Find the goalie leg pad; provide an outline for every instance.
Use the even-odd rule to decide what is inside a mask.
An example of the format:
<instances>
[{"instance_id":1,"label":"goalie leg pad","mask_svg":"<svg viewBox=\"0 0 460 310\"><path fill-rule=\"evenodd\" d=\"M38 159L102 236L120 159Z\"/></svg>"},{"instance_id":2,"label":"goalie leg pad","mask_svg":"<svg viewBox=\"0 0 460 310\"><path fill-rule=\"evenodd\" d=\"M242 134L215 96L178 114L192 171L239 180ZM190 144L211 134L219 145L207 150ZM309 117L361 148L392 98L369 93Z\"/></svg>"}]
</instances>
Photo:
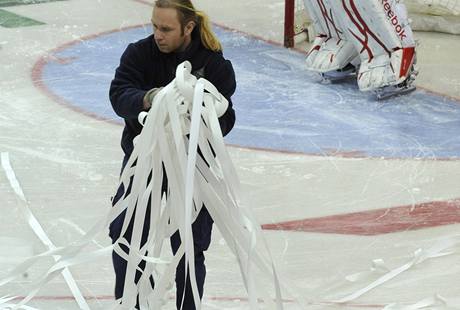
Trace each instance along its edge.
<instances>
[{"instance_id":1,"label":"goalie leg pad","mask_svg":"<svg viewBox=\"0 0 460 310\"><path fill-rule=\"evenodd\" d=\"M341 22L347 30L345 34L359 52L361 61L361 65L358 75L358 83L360 90L364 91L377 89L391 85L398 85L407 79L411 74L412 66L415 60L415 45L408 21L404 5L399 3L395 0L343 0L340 5L334 6L336 14L341 20Z\"/></svg>"},{"instance_id":2,"label":"goalie leg pad","mask_svg":"<svg viewBox=\"0 0 460 310\"><path fill-rule=\"evenodd\" d=\"M343 25L340 23L340 19L335 16L330 0L304 0L305 7L313 21L313 25L318 35L313 44L313 46L308 53L306 59L307 68L310 70L323 73L341 69L348 65L352 59L356 58L357 52L352 44L345 38Z\"/></svg>"}]
</instances>

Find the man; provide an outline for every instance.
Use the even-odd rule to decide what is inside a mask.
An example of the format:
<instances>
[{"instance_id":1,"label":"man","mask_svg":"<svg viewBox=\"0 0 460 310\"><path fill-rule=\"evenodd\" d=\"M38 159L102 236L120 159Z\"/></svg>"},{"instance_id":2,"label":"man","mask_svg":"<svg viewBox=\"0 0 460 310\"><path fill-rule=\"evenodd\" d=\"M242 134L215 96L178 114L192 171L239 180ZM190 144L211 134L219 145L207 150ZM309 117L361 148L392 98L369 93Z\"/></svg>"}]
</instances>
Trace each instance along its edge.
<instances>
[{"instance_id":1,"label":"man","mask_svg":"<svg viewBox=\"0 0 460 310\"><path fill-rule=\"evenodd\" d=\"M230 61L224 59L220 43L212 31L207 17L203 12L197 11L189 0L156 0L152 15L153 35L129 45L123 54L110 88L110 98L114 111L126 121L122 136L121 145L125 155L122 166L122 170L133 150L133 139L140 133L142 128L137 119L139 113L150 109L153 98L161 87L165 86L174 79L177 65L187 60L192 64L193 74L198 77L203 77L210 81L229 102L228 110L219 118L220 126L224 136L234 127L235 115L230 98L235 91L236 83L233 68ZM194 236L196 279L201 299L203 292L206 271L204 263L204 251L209 247L213 220L204 206L192 227ZM195 309L189 278L184 284L185 274L184 258L176 269L177 308L180 309L184 295L183 310ZM122 298L127 262L113 251L113 262L116 276L115 295L117 299ZM110 235L114 243L119 238L123 224L124 214L122 214L110 225ZM171 246L174 254L178 249L181 242L177 231L171 238ZM149 213L148 209L143 229L142 244L146 242L150 223L148 221ZM132 220L124 236L130 242L133 223ZM114 204L125 193L124 188L120 188L114 200ZM167 179L163 178L163 189L167 188ZM144 269L145 261L140 267ZM141 276L137 274L136 281Z\"/></svg>"}]
</instances>

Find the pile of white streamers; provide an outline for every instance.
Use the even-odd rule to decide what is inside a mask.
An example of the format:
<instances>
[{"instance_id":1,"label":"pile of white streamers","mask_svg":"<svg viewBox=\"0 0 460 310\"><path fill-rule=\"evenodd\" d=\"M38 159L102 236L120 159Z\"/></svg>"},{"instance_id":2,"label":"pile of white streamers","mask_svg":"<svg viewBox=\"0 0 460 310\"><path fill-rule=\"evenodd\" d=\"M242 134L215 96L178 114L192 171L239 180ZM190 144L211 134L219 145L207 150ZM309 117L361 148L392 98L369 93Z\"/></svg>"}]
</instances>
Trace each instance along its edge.
<instances>
[{"instance_id":1,"label":"pile of white streamers","mask_svg":"<svg viewBox=\"0 0 460 310\"><path fill-rule=\"evenodd\" d=\"M133 309L138 297L140 309L160 309L166 302L166 293L173 286L175 271L180 259L185 255L185 263L190 273L191 284L197 309L202 309L195 278L194 250L191 226L204 204L226 242L237 259L248 295L251 309L283 309L278 279L269 251L260 229L249 209L240 204L238 177L225 147L218 120L227 108L228 102L211 83L204 79L197 80L191 73L191 63L185 62L178 66L175 79L156 95L147 117L140 116L140 120L145 122L142 132L136 139L133 152L120 178L120 182L126 190L131 183L131 191L117 202L104 218L81 238L67 247L56 247L48 242L48 251L28 259L11 271L8 277L0 281L0 286L7 284L23 274L30 266L46 258L53 257L56 263L32 283L33 287L28 295L13 305L17 299L13 296L0 296L0 308L19 309L34 309L26 305L47 282L62 273L81 309L90 309L67 268L79 264L86 263L107 255L113 250L128 261L123 299L114 302L113 309ZM114 245L94 251L82 251L98 233L107 231L107 226L124 211L126 215L120 237ZM162 243L178 230L182 243L176 254L171 258L162 254ZM146 243L141 246L142 230L149 200L151 200L150 229ZM24 205L30 226L37 233L44 233L28 207L27 199L23 198ZM134 226L130 244L123 236L129 223L134 216ZM144 260L147 264L137 285L134 280L139 263ZM167 198L162 196L163 164L168 180ZM129 246L129 255L123 251L119 245ZM155 289L151 288L149 276L154 277ZM272 289L267 288L267 279L273 284ZM260 242L265 250L261 251L256 247ZM255 276L256 272L266 277ZM197 156L198 148L202 154Z\"/></svg>"}]
</instances>

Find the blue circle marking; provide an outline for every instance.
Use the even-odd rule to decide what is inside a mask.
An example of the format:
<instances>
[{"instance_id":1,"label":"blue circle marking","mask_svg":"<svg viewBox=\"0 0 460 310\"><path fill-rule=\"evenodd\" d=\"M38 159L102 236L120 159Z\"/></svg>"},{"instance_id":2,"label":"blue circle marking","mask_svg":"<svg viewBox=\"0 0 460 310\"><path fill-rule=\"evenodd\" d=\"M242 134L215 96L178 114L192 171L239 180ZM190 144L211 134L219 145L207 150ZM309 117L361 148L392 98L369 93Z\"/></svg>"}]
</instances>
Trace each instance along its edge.
<instances>
[{"instance_id":1,"label":"blue circle marking","mask_svg":"<svg viewBox=\"0 0 460 310\"><path fill-rule=\"evenodd\" d=\"M250 147L314 154L358 154L363 156L409 158L460 158L460 104L456 101L420 90L407 95L378 102L372 94L360 92L354 80L331 84L322 84L319 76L305 69L304 60L305 56L301 53L270 44L243 34L215 27L215 31L223 44L225 57L233 62L237 80L237 90L232 99L237 115L237 122L234 129L226 138L227 143ZM128 44L145 37L151 33L151 27L141 27L103 35L80 42L54 53L55 57L69 61L49 62L44 66L42 78L50 91L84 111L111 120L123 121L112 111L108 96L109 87L121 55Z\"/></svg>"}]
</instances>

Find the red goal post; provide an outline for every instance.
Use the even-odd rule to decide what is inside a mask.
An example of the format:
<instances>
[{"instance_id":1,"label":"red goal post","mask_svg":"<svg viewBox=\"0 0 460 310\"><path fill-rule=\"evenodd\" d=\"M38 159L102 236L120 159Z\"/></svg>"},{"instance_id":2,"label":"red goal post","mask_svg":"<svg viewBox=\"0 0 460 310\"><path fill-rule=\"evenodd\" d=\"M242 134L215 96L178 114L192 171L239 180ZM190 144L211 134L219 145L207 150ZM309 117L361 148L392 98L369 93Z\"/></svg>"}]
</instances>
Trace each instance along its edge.
<instances>
[{"instance_id":1,"label":"red goal post","mask_svg":"<svg viewBox=\"0 0 460 310\"><path fill-rule=\"evenodd\" d=\"M295 14L295 4L296 0L285 0L285 4L284 25L284 46L289 48L294 47L294 36L295 36L294 32L295 24L294 18Z\"/></svg>"},{"instance_id":2,"label":"red goal post","mask_svg":"<svg viewBox=\"0 0 460 310\"><path fill-rule=\"evenodd\" d=\"M309 19L307 13L304 9L303 0L285 0L284 29L284 47L294 47L295 41L307 39L305 35L300 39L297 38L307 32L307 26L309 23Z\"/></svg>"}]
</instances>

